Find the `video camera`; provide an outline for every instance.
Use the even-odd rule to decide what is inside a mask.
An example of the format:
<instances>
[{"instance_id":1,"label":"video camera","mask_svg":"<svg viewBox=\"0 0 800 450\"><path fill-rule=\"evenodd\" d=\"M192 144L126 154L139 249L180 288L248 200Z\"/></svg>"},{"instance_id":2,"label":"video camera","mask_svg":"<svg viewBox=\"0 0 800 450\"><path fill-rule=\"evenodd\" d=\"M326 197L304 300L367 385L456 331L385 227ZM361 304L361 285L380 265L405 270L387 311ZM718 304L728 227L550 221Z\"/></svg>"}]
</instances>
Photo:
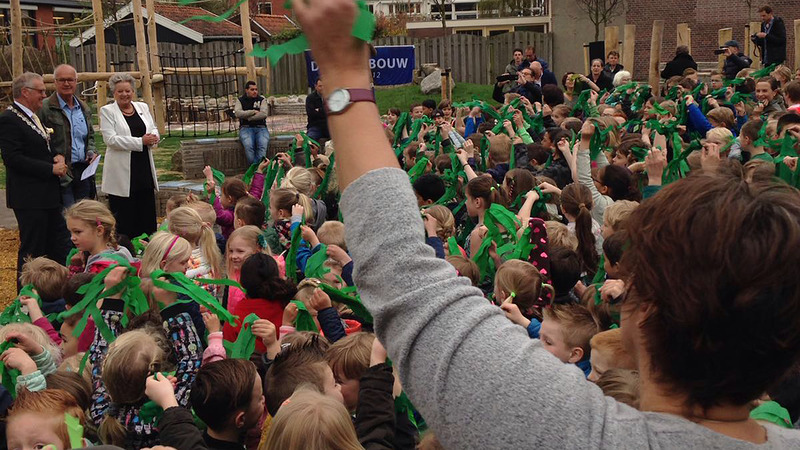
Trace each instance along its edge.
<instances>
[{"instance_id":1,"label":"video camera","mask_svg":"<svg viewBox=\"0 0 800 450\"><path fill-rule=\"evenodd\" d=\"M496 76L496 81L499 83L505 81L513 81L517 79L517 75L505 74L497 77Z\"/></svg>"}]
</instances>

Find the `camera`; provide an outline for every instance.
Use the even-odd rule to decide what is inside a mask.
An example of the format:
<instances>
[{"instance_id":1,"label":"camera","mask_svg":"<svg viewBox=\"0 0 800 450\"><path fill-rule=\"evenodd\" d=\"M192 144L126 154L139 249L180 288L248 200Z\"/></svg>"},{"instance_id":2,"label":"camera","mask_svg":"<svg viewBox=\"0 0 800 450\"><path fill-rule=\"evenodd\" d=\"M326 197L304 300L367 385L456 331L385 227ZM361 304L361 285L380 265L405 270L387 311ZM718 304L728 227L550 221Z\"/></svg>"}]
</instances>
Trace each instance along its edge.
<instances>
[{"instance_id":1,"label":"camera","mask_svg":"<svg viewBox=\"0 0 800 450\"><path fill-rule=\"evenodd\" d=\"M728 48L722 48L714 50L714 55L721 55L725 53L727 49Z\"/></svg>"},{"instance_id":2,"label":"camera","mask_svg":"<svg viewBox=\"0 0 800 450\"><path fill-rule=\"evenodd\" d=\"M496 78L497 82L509 81L513 81L517 79L517 75L506 74L508 75L501 75L497 77Z\"/></svg>"}]
</instances>

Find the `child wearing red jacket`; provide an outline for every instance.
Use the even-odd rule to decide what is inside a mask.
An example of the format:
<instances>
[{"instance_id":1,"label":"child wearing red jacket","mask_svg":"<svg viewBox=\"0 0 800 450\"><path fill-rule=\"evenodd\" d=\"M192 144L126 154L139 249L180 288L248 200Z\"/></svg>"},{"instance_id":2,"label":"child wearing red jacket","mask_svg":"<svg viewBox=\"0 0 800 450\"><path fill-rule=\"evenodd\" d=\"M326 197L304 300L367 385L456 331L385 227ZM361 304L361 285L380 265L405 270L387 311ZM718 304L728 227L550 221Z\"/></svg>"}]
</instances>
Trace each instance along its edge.
<instances>
[{"instance_id":1,"label":"child wearing red jacket","mask_svg":"<svg viewBox=\"0 0 800 450\"><path fill-rule=\"evenodd\" d=\"M274 324L277 330L281 327L284 309L297 292L295 285L290 281L281 278L278 266L273 257L262 253L256 253L251 256L243 263L241 268L240 283L246 292L246 297L237 303L232 311L233 315L238 316L235 327L227 324L223 327L223 338L228 341L235 341L241 329L242 323L246 316L254 312L259 318L268 320ZM267 350L259 339L256 344L256 351L263 354Z\"/></svg>"}]
</instances>

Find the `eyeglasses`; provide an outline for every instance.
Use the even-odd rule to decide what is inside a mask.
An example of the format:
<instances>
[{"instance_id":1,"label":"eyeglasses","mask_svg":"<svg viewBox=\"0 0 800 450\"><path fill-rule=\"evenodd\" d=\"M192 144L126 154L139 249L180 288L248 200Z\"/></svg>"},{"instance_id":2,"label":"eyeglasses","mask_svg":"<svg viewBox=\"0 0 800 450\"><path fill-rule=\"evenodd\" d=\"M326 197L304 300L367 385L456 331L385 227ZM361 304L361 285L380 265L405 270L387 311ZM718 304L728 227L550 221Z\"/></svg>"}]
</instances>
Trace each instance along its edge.
<instances>
[{"instance_id":1,"label":"eyeglasses","mask_svg":"<svg viewBox=\"0 0 800 450\"><path fill-rule=\"evenodd\" d=\"M46 93L46 88L38 89L32 87L28 87L26 86L23 88L33 90L38 92L42 94Z\"/></svg>"},{"instance_id":2,"label":"eyeglasses","mask_svg":"<svg viewBox=\"0 0 800 450\"><path fill-rule=\"evenodd\" d=\"M77 82L77 79L75 78L59 78L55 80L60 83L72 83Z\"/></svg>"}]
</instances>

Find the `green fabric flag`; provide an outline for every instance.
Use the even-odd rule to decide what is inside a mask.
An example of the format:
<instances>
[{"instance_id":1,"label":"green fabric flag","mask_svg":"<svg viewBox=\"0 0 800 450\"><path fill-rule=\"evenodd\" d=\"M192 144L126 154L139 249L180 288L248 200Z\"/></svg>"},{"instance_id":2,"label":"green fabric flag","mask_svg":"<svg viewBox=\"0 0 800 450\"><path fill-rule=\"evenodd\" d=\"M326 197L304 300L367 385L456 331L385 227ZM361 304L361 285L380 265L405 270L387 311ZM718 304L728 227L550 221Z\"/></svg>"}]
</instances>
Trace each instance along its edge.
<instances>
[{"instance_id":1,"label":"green fabric flag","mask_svg":"<svg viewBox=\"0 0 800 450\"><path fill-rule=\"evenodd\" d=\"M293 324L297 332L298 331L309 331L318 333L319 330L312 316L302 301L296 300L290 301L298 307L298 314Z\"/></svg>"},{"instance_id":2,"label":"green fabric flag","mask_svg":"<svg viewBox=\"0 0 800 450\"><path fill-rule=\"evenodd\" d=\"M297 255L301 239L301 226L306 224L304 219L303 219L300 226L294 228L291 235L291 244L286 257L286 274L293 282L297 282Z\"/></svg>"},{"instance_id":3,"label":"green fabric flag","mask_svg":"<svg viewBox=\"0 0 800 450\"><path fill-rule=\"evenodd\" d=\"M254 176L257 171L260 162L256 162L256 163L251 164L248 169L243 176L242 180L245 185L249 186L251 183Z\"/></svg>"},{"instance_id":4,"label":"green fabric flag","mask_svg":"<svg viewBox=\"0 0 800 450\"><path fill-rule=\"evenodd\" d=\"M230 359L243 359L248 360L255 351L256 341L257 338L252 334L252 324L260 318L255 313L251 313L243 320L240 332L235 342L223 342Z\"/></svg>"},{"instance_id":5,"label":"green fabric flag","mask_svg":"<svg viewBox=\"0 0 800 450\"><path fill-rule=\"evenodd\" d=\"M212 173L212 177L215 182L217 186L221 188L225 180L225 176L224 173L211 167ZM216 188L208 193L209 197L209 202L212 206L216 198ZM208 192L208 183L206 180L204 183L204 189Z\"/></svg>"},{"instance_id":6,"label":"green fabric flag","mask_svg":"<svg viewBox=\"0 0 800 450\"><path fill-rule=\"evenodd\" d=\"M457 255L461 255L460 249L457 242L455 237L451 236L452 237L449 237L447 241L448 247L448 251L451 256Z\"/></svg>"},{"instance_id":7,"label":"green fabric flag","mask_svg":"<svg viewBox=\"0 0 800 450\"><path fill-rule=\"evenodd\" d=\"M413 184L419 177L423 175L427 167L429 161L427 157L423 156L418 158L418 159L414 166L409 170L409 174L410 182Z\"/></svg>"},{"instance_id":8,"label":"green fabric flag","mask_svg":"<svg viewBox=\"0 0 800 450\"><path fill-rule=\"evenodd\" d=\"M766 77L770 75L773 70L777 67L777 64L773 64L771 65L754 72L749 75L749 78L754 78L752 79L757 80L762 77Z\"/></svg>"},{"instance_id":9,"label":"green fabric flag","mask_svg":"<svg viewBox=\"0 0 800 450\"><path fill-rule=\"evenodd\" d=\"M494 261L489 254L489 249L494 241L490 235L487 235L483 240L479 249L472 257L472 259L478 267L481 275L481 279L489 278L493 276L495 269Z\"/></svg>"},{"instance_id":10,"label":"green fabric flag","mask_svg":"<svg viewBox=\"0 0 800 450\"><path fill-rule=\"evenodd\" d=\"M520 226L520 222L514 213L497 203L493 203L485 213L484 218L484 224L487 228L488 234L499 247L503 245L506 241L498 226L499 225L503 227L508 238L512 242L517 242L516 229Z\"/></svg>"},{"instance_id":11,"label":"green fabric flag","mask_svg":"<svg viewBox=\"0 0 800 450\"><path fill-rule=\"evenodd\" d=\"M145 249L145 245L141 242L144 240L148 240L150 236L146 233L142 233L142 234L136 237L131 240L131 244L133 245L135 252L135 256L142 255Z\"/></svg>"},{"instance_id":12,"label":"green fabric flag","mask_svg":"<svg viewBox=\"0 0 800 450\"><path fill-rule=\"evenodd\" d=\"M311 152L311 144L314 144L317 148L321 148L319 142L309 137L306 133L301 131L299 134L303 137L303 143L302 147L304 155L305 167L308 168L312 167Z\"/></svg>"},{"instance_id":13,"label":"green fabric flag","mask_svg":"<svg viewBox=\"0 0 800 450\"><path fill-rule=\"evenodd\" d=\"M304 34L282 44L270 46L267 50L257 47L251 52L251 56L268 57L272 66L276 65L283 56L287 54L299 54L309 47L307 39ZM372 39L375 29L375 17L370 13L365 1L361 0L356 1L359 12L354 23L351 34L358 39L368 43ZM287 0L283 7L288 10L291 9L291 0Z\"/></svg>"},{"instance_id":14,"label":"green fabric flag","mask_svg":"<svg viewBox=\"0 0 800 450\"><path fill-rule=\"evenodd\" d=\"M750 411L750 419L759 420L770 422L781 427L790 429L793 428L789 412L775 401L767 401Z\"/></svg>"},{"instance_id":15,"label":"green fabric flag","mask_svg":"<svg viewBox=\"0 0 800 450\"><path fill-rule=\"evenodd\" d=\"M522 235L515 245L512 251L507 256L508 259L517 259L525 261L528 261L532 251L536 246L530 242L531 229L530 227L526 227Z\"/></svg>"},{"instance_id":16,"label":"green fabric flag","mask_svg":"<svg viewBox=\"0 0 800 450\"><path fill-rule=\"evenodd\" d=\"M392 129L394 135L393 146L398 146L402 138L403 130L409 129L411 125L411 118L409 112L402 112L399 117Z\"/></svg>"},{"instance_id":17,"label":"green fabric flag","mask_svg":"<svg viewBox=\"0 0 800 450\"><path fill-rule=\"evenodd\" d=\"M332 299L330 300L346 305L357 316L367 323L373 323L373 318L367 309L363 304L357 293L355 296L350 296L343 290L337 289L327 284L323 283L318 286Z\"/></svg>"},{"instance_id":18,"label":"green fabric flag","mask_svg":"<svg viewBox=\"0 0 800 450\"><path fill-rule=\"evenodd\" d=\"M594 277L591 284L601 284L605 281L606 273L604 266L605 266L605 254L601 252L598 264L598 268Z\"/></svg>"},{"instance_id":19,"label":"green fabric flag","mask_svg":"<svg viewBox=\"0 0 800 450\"><path fill-rule=\"evenodd\" d=\"M13 399L17 397L16 389L17 379L22 373L18 370L7 367L1 360L0 363L0 378L2 378L2 385L11 395ZM14 348L14 344L10 341L7 341L0 343L0 354L1 354L10 348Z\"/></svg>"},{"instance_id":20,"label":"green fabric flag","mask_svg":"<svg viewBox=\"0 0 800 450\"><path fill-rule=\"evenodd\" d=\"M41 298L35 293L33 284L29 284L22 287L17 298L7 307L3 311L0 315L0 326L4 326L10 323L31 323L32 321L27 313L23 312L22 308L23 306L19 298L25 296L35 298L41 307Z\"/></svg>"},{"instance_id":21,"label":"green fabric flag","mask_svg":"<svg viewBox=\"0 0 800 450\"><path fill-rule=\"evenodd\" d=\"M316 278L322 280L325 274L329 273L331 270L323 265L327 259L327 244L320 244L318 250L307 260L306 265L305 276L308 278Z\"/></svg>"},{"instance_id":22,"label":"green fabric flag","mask_svg":"<svg viewBox=\"0 0 800 450\"><path fill-rule=\"evenodd\" d=\"M72 265L71 263L72 259L75 255L79 253L79 250L76 248L72 248L68 254L64 266L68 267Z\"/></svg>"},{"instance_id":23,"label":"green fabric flag","mask_svg":"<svg viewBox=\"0 0 800 450\"><path fill-rule=\"evenodd\" d=\"M394 401L395 412L397 416L402 417L407 417L410 423L411 423L417 431L419 427L416 420L414 413L414 409L413 405L408 398L405 392L406 391L402 391L400 396L396 397Z\"/></svg>"},{"instance_id":24,"label":"green fabric flag","mask_svg":"<svg viewBox=\"0 0 800 450\"><path fill-rule=\"evenodd\" d=\"M74 449L84 447L83 439L84 433L84 427L80 423L78 418L68 413L65 413L65 422L68 432L70 447Z\"/></svg>"},{"instance_id":25,"label":"green fabric flag","mask_svg":"<svg viewBox=\"0 0 800 450\"><path fill-rule=\"evenodd\" d=\"M235 319L233 315L222 306L214 296L187 277L184 273L178 272L169 273L162 270L156 270L149 275L155 287L187 296L190 300L178 300L178 303L185 303L193 301L200 305L219 317L220 321L231 325L235 325ZM209 284L221 284L236 287L245 292L243 287L234 281L230 280L212 280L199 279L195 280ZM174 281L174 284L160 279L163 278Z\"/></svg>"}]
</instances>

